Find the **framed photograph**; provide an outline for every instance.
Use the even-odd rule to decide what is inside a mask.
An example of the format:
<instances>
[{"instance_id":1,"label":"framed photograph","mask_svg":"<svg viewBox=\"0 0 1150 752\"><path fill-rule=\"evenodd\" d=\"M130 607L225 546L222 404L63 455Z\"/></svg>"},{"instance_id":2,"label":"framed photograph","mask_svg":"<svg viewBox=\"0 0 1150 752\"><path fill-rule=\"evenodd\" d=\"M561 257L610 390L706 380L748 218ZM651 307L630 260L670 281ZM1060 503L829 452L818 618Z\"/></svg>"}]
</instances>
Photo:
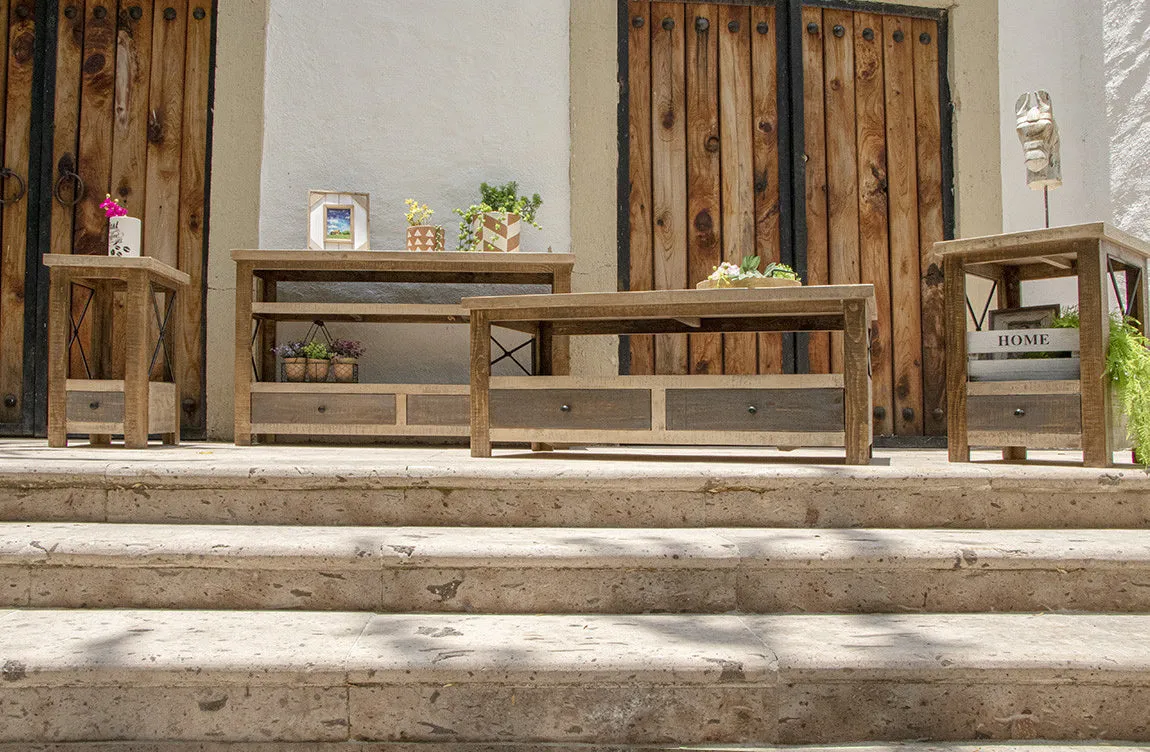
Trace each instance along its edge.
<instances>
[{"instance_id":1,"label":"framed photograph","mask_svg":"<svg viewBox=\"0 0 1150 752\"><path fill-rule=\"evenodd\" d=\"M989 312L989 324L991 330L1011 330L1049 328L1060 313L1060 306L1056 304L994 310Z\"/></svg>"},{"instance_id":2,"label":"framed photograph","mask_svg":"<svg viewBox=\"0 0 1150 752\"><path fill-rule=\"evenodd\" d=\"M363 193L324 191L309 191L309 231L307 249L312 250L366 250L370 245L369 194Z\"/></svg>"}]
</instances>

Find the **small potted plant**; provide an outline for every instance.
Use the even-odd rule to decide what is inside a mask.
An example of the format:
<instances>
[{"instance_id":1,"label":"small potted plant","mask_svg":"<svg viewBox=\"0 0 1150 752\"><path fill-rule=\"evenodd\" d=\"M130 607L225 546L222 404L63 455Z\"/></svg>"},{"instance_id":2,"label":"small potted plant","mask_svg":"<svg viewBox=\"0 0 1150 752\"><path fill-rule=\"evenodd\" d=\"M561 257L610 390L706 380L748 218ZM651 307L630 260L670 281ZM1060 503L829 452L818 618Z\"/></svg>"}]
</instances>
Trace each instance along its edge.
<instances>
[{"instance_id":1,"label":"small potted plant","mask_svg":"<svg viewBox=\"0 0 1150 752\"><path fill-rule=\"evenodd\" d=\"M109 223L108 246L108 255L119 257L141 257L142 224L140 219L127 216L127 209L108 193L99 207L104 210Z\"/></svg>"},{"instance_id":2,"label":"small potted plant","mask_svg":"<svg viewBox=\"0 0 1150 752\"><path fill-rule=\"evenodd\" d=\"M347 339L336 339L328 347L331 357L331 367L334 381L341 383L358 383L358 375L357 370L358 360L365 352L361 342Z\"/></svg>"},{"instance_id":3,"label":"small potted plant","mask_svg":"<svg viewBox=\"0 0 1150 752\"><path fill-rule=\"evenodd\" d=\"M739 266L729 262L722 262L707 279L696 284L697 289L707 289L737 287L753 288L758 287L796 286L802 284L796 272L788 265L776 262L768 263L762 271L758 270L762 259L758 256L745 256Z\"/></svg>"},{"instance_id":4,"label":"small potted plant","mask_svg":"<svg viewBox=\"0 0 1150 752\"><path fill-rule=\"evenodd\" d=\"M307 381L314 382L321 382L326 381L329 374L331 354L327 344L314 340L304 345L303 353L307 360L306 366L307 372Z\"/></svg>"},{"instance_id":5,"label":"small potted plant","mask_svg":"<svg viewBox=\"0 0 1150 752\"><path fill-rule=\"evenodd\" d=\"M305 343L301 341L291 341L272 348L272 352L283 359L283 379L288 382L301 382L305 381L307 370L307 359L304 353Z\"/></svg>"},{"instance_id":6,"label":"small potted plant","mask_svg":"<svg viewBox=\"0 0 1150 752\"><path fill-rule=\"evenodd\" d=\"M483 182L480 187L481 201L465 209L455 209L456 213L462 218L459 234L459 249L463 251L513 252L519 249L521 223L525 222L540 230L535 218L542 201L538 192L529 198L518 194L518 184L513 181L496 187Z\"/></svg>"},{"instance_id":7,"label":"small potted plant","mask_svg":"<svg viewBox=\"0 0 1150 752\"><path fill-rule=\"evenodd\" d=\"M429 221L434 212L425 204L420 204L413 199L407 199L405 203L407 210L404 214L408 224L406 238L406 250L411 251L444 251L444 229L442 225L430 225Z\"/></svg>"}]
</instances>

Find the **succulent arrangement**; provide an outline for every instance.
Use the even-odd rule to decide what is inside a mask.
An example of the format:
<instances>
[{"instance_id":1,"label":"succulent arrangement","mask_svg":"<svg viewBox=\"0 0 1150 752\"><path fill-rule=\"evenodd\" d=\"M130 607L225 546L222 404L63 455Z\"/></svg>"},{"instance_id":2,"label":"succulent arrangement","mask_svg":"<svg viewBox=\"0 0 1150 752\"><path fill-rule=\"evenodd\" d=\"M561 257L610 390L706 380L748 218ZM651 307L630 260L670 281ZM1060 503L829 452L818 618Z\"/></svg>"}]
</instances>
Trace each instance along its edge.
<instances>
[{"instance_id":1,"label":"succulent arrangement","mask_svg":"<svg viewBox=\"0 0 1150 752\"><path fill-rule=\"evenodd\" d=\"M540 195L536 193L529 197L518 194L518 182L512 181L501 185L493 186L485 182L480 185L481 200L465 209L455 209L454 212L461 217L458 241L458 248L463 251L490 250L486 248L479 248L481 240L476 228L476 221L486 214L492 212L517 215L521 220L538 229L542 229L535 219L542 202Z\"/></svg>"},{"instance_id":2,"label":"succulent arrangement","mask_svg":"<svg viewBox=\"0 0 1150 752\"><path fill-rule=\"evenodd\" d=\"M769 262L761 272L759 268L762 258L756 255L744 257L740 265L736 265L730 262L722 262L719 266L713 267L714 271L707 279L716 283L716 287L727 287L738 281L749 279L768 278L799 280L798 274L788 265L776 262Z\"/></svg>"}]
</instances>

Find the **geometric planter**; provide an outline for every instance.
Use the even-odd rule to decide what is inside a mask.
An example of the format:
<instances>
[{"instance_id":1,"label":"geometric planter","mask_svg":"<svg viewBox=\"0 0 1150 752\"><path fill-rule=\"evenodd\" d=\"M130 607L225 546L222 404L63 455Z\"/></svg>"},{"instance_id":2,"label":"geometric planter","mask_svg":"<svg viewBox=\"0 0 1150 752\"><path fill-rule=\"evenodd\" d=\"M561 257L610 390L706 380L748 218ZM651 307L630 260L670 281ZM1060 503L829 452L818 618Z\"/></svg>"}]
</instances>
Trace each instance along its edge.
<instances>
[{"instance_id":1,"label":"geometric planter","mask_svg":"<svg viewBox=\"0 0 1150 752\"><path fill-rule=\"evenodd\" d=\"M406 242L406 250L411 251L444 251L444 230L443 226L419 225L407 227Z\"/></svg>"},{"instance_id":2,"label":"geometric planter","mask_svg":"<svg viewBox=\"0 0 1150 752\"><path fill-rule=\"evenodd\" d=\"M505 212L487 212L475 219L473 227L477 243L477 250L485 252L513 252L518 251L520 243L520 233L521 223L519 214Z\"/></svg>"},{"instance_id":3,"label":"geometric planter","mask_svg":"<svg viewBox=\"0 0 1150 752\"><path fill-rule=\"evenodd\" d=\"M750 278L739 280L734 280L720 283L719 281L707 279L697 283L696 289L750 288L762 288L783 287L802 286L802 281L795 279L768 277Z\"/></svg>"}]
</instances>

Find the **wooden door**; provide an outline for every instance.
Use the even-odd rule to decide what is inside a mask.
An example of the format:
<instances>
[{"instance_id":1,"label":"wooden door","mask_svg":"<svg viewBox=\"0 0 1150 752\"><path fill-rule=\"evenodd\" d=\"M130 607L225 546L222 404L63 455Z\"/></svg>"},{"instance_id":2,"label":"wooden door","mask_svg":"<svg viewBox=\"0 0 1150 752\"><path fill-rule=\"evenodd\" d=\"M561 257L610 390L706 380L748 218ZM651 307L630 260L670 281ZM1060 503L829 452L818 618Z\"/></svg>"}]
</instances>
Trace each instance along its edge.
<instances>
[{"instance_id":1,"label":"wooden door","mask_svg":"<svg viewBox=\"0 0 1150 752\"><path fill-rule=\"evenodd\" d=\"M934 242L944 239L941 118L940 113L940 23L933 19L808 6L802 8L802 72L804 105L806 256L809 283L874 283L879 317L872 339L875 433L882 435L946 435L942 273L932 251ZM841 342L820 334L810 338L808 354L811 372L841 372Z\"/></svg>"},{"instance_id":2,"label":"wooden door","mask_svg":"<svg viewBox=\"0 0 1150 752\"><path fill-rule=\"evenodd\" d=\"M202 434L205 425L204 388L204 290L207 160L214 9L210 0L60 0L56 9L54 124L52 151L53 181L50 244L52 252L104 255L107 251L107 222L99 204L109 193L144 223L143 252L189 274L192 281L175 314L182 318L182 340L173 343L180 353L184 431ZM71 376L123 378L123 326L146 325L156 332L156 321L126 322L108 306L87 312L79 343L71 349ZM77 317L87 303L88 290L73 289L73 309Z\"/></svg>"},{"instance_id":3,"label":"wooden door","mask_svg":"<svg viewBox=\"0 0 1150 752\"><path fill-rule=\"evenodd\" d=\"M686 289L707 276L723 260L739 264L744 256L759 255L766 262L780 259L780 197L777 98L776 7L767 5L629 1L628 54L630 219L629 290ZM631 373L781 373L784 367L781 335L699 334L630 338Z\"/></svg>"},{"instance_id":4,"label":"wooden door","mask_svg":"<svg viewBox=\"0 0 1150 752\"><path fill-rule=\"evenodd\" d=\"M778 0L782 8L766 2L691 3L626 0L628 244L627 290L692 288L722 260L738 263L745 254L794 263L809 284L874 283L880 316L873 337L875 428L879 435L945 435L945 411L941 271L931 253L933 243L944 238L943 150L940 79L942 26L934 10L917 17L851 9L849 3ZM817 334L797 340L804 349L793 361L785 357L780 335L699 335L629 338L630 373L778 373L798 367L817 373L842 372L842 335ZM788 120L780 123L780 102L800 102ZM801 164L793 183L780 166ZM797 231L790 233L782 217L790 217Z\"/></svg>"},{"instance_id":5,"label":"wooden door","mask_svg":"<svg viewBox=\"0 0 1150 752\"><path fill-rule=\"evenodd\" d=\"M3 165L0 169L0 332L0 434L10 435L30 432L33 417L34 341L34 309L26 302L35 300L35 275L27 274L30 258L35 258L30 240L34 243L33 206L35 163L33 158L32 125L37 34L42 24L42 8L33 0L0 0L0 28L5 32L0 39L0 55L7 62L0 74L0 147Z\"/></svg>"}]
</instances>

